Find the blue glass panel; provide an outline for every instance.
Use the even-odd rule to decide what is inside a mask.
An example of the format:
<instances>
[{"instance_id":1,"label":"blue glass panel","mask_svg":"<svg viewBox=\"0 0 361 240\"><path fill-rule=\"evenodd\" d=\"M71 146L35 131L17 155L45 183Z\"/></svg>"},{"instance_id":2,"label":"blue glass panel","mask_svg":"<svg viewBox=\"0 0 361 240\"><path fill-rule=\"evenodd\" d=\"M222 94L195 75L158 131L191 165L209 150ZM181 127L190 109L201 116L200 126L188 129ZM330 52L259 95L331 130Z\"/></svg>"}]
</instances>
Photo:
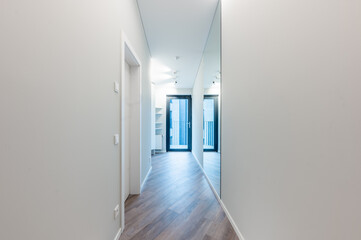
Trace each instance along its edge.
<instances>
[{"instance_id":1,"label":"blue glass panel","mask_svg":"<svg viewBox=\"0 0 361 240\"><path fill-rule=\"evenodd\" d=\"M169 135L170 142L170 149L188 149L188 130L189 126L188 105L188 99L170 99L170 137Z\"/></svg>"},{"instance_id":2,"label":"blue glass panel","mask_svg":"<svg viewBox=\"0 0 361 240\"><path fill-rule=\"evenodd\" d=\"M203 114L203 143L204 149L214 149L215 143L214 144L215 134L215 124L214 113L215 109L214 108L215 104L214 103L214 99L204 99Z\"/></svg>"}]
</instances>

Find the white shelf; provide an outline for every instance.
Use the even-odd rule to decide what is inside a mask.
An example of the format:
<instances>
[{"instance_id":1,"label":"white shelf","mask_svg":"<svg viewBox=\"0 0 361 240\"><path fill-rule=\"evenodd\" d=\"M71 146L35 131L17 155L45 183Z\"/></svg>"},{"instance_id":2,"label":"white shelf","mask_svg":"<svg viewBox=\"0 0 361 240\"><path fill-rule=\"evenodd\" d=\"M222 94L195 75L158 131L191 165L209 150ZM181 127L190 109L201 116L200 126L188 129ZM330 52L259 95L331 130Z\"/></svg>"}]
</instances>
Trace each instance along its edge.
<instances>
[{"instance_id":1,"label":"white shelf","mask_svg":"<svg viewBox=\"0 0 361 240\"><path fill-rule=\"evenodd\" d=\"M163 123L162 119L165 114L165 111L163 107L156 106L155 109L154 116L155 114L155 121L154 125L155 129L155 149L159 151L162 151L163 147L164 136L164 132L163 127L165 123Z\"/></svg>"},{"instance_id":2,"label":"white shelf","mask_svg":"<svg viewBox=\"0 0 361 240\"><path fill-rule=\"evenodd\" d=\"M155 147L157 149L162 149L163 145L163 137L162 135L158 135L157 137L156 135L156 140L155 144L156 142Z\"/></svg>"}]
</instances>

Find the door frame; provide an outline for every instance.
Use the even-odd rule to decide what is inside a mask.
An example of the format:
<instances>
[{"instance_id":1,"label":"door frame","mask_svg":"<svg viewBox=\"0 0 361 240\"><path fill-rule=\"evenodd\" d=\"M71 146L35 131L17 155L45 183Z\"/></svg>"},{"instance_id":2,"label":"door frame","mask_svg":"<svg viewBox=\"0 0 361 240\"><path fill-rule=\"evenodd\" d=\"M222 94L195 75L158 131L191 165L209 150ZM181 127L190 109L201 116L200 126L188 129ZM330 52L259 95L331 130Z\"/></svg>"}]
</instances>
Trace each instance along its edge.
<instances>
[{"instance_id":1,"label":"door frame","mask_svg":"<svg viewBox=\"0 0 361 240\"><path fill-rule=\"evenodd\" d=\"M188 152L192 151L192 96L190 95L167 95L166 98L166 147L166 151L169 152ZM170 127L169 129L170 123L170 100L173 99L188 99L188 120L190 124L190 126L188 129L188 148L186 149L170 149Z\"/></svg>"},{"instance_id":2,"label":"door frame","mask_svg":"<svg viewBox=\"0 0 361 240\"><path fill-rule=\"evenodd\" d=\"M142 107L141 100L141 91L142 85L141 81L142 77L142 63L124 32L121 32L121 50L120 54L121 59L120 94L120 146L119 150L120 160L120 226L120 232L124 231L125 223L125 201L124 197L125 183L125 165L124 144L127 140L125 134L125 106L126 102L124 96L125 91L131 91L133 95L133 99L134 103L130 109L132 118L131 134L131 148L129 150L131 155L130 159L129 180L129 188L130 194L140 194L141 190L142 163L141 162L142 150L141 133L142 135L141 120L141 111ZM126 79L125 74L125 65L127 62L131 68L131 74L130 79ZM132 89L125 87L126 81L133 81Z\"/></svg>"},{"instance_id":3,"label":"door frame","mask_svg":"<svg viewBox=\"0 0 361 240\"><path fill-rule=\"evenodd\" d=\"M204 99L214 99L214 123L215 121L214 128L214 149L204 149L204 144L203 147L203 151L206 152L218 152L219 131L219 110L218 112L219 106L219 95L215 94L206 94L205 96L204 94ZM204 132L204 127L203 130ZM203 122L204 124L204 121Z\"/></svg>"}]
</instances>

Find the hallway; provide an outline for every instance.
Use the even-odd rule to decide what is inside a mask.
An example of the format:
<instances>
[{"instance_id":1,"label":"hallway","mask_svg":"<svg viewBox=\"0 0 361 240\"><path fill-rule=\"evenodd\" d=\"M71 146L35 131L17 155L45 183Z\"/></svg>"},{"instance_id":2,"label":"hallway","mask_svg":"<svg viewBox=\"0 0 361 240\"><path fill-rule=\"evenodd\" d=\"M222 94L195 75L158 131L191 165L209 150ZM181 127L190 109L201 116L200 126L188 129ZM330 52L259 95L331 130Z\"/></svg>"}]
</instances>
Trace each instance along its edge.
<instances>
[{"instance_id":1,"label":"hallway","mask_svg":"<svg viewBox=\"0 0 361 240\"><path fill-rule=\"evenodd\" d=\"M160 240L168 239L172 240L183 239L198 239L229 240L238 239L230 223L223 210L219 204L202 172L191 153L185 152L179 152L177 153L168 153L157 155L152 158L152 170L144 187L142 194L130 196L125 203L125 229L120 239L123 240L151 240L155 239Z\"/></svg>"}]
</instances>

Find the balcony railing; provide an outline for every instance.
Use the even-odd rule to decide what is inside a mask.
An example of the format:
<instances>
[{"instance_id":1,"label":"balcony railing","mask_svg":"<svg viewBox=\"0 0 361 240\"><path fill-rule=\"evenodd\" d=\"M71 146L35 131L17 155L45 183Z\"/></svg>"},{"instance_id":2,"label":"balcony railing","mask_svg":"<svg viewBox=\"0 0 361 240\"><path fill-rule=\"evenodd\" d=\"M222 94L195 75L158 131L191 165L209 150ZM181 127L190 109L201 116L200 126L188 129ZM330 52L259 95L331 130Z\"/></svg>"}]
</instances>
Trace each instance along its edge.
<instances>
[{"instance_id":1,"label":"balcony railing","mask_svg":"<svg viewBox=\"0 0 361 240\"><path fill-rule=\"evenodd\" d=\"M215 137L214 128L214 121L204 121L203 132L203 141L204 149L213 149L214 147L214 135Z\"/></svg>"},{"instance_id":2,"label":"balcony railing","mask_svg":"<svg viewBox=\"0 0 361 240\"><path fill-rule=\"evenodd\" d=\"M188 145L188 122L186 121L172 121L170 131L170 144L172 147L177 146L181 146Z\"/></svg>"}]
</instances>

